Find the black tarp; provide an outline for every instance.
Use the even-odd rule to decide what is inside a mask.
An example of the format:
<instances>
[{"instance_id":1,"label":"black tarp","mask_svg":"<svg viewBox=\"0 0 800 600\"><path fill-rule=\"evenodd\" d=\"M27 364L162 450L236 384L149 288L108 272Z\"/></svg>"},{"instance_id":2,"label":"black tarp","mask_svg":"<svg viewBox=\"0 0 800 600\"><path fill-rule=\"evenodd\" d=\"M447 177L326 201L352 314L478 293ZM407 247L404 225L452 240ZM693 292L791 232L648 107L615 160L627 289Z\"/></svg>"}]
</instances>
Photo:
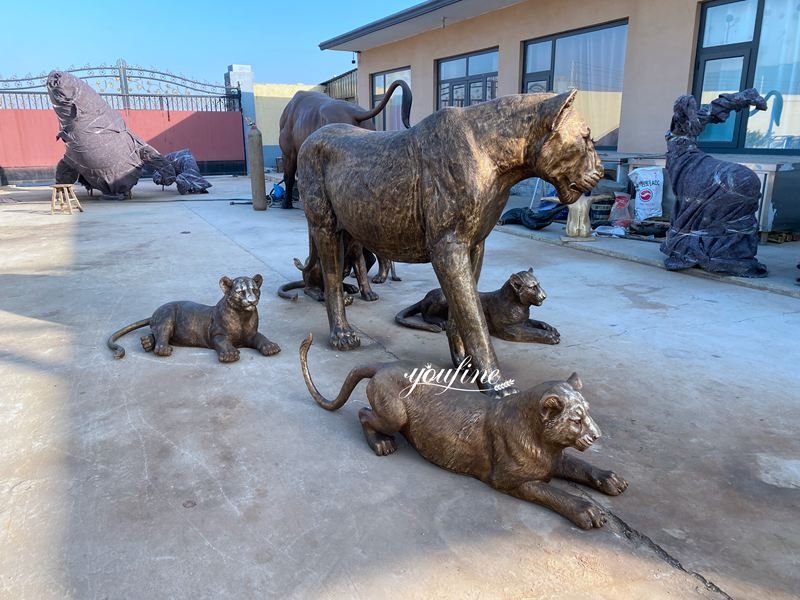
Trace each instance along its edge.
<instances>
[{"instance_id":1,"label":"black tarp","mask_svg":"<svg viewBox=\"0 0 800 600\"><path fill-rule=\"evenodd\" d=\"M206 193L211 184L200 175L198 164L189 149L183 149L162 156L168 165L156 170L153 175L153 180L155 184L168 186L175 182L179 194L183 195L187 194Z\"/></svg>"},{"instance_id":2,"label":"black tarp","mask_svg":"<svg viewBox=\"0 0 800 600\"><path fill-rule=\"evenodd\" d=\"M53 71L47 77L47 89L61 127L57 136L66 146L65 155L56 167L56 183L75 183L80 177L80 183L90 189L97 189L106 197L123 198L140 179L145 164L158 175L164 186L176 182L180 194L204 192L211 184L201 177L197 163L189 150L185 149L163 156L155 149L128 130L120 113L109 106L101 96L84 81L67 72Z\"/></svg>"},{"instance_id":3,"label":"black tarp","mask_svg":"<svg viewBox=\"0 0 800 600\"><path fill-rule=\"evenodd\" d=\"M63 141L66 147L65 155L57 165L56 183L74 183L80 174L87 185L98 190L106 197L122 198L137 183L145 160L153 160L158 163L159 153L128 130L121 115L110 107L87 83L69 73L52 70L47 79L47 89L61 127L57 137Z\"/></svg>"},{"instance_id":4,"label":"black tarp","mask_svg":"<svg viewBox=\"0 0 800 600\"><path fill-rule=\"evenodd\" d=\"M760 181L754 172L740 164L719 160L697 148L697 138L707 123L723 123L731 112L753 106L762 110L766 108L766 103L756 90L750 89L736 94L723 94L707 108L699 109L693 96L681 96L675 102L674 113L667 141L666 169L676 196L666 240L661 244L661 251L669 257L665 261L666 269L679 270L697 266L711 272L749 277L761 277L767 274L767 268L755 259L758 243L758 225L756 217L761 191Z\"/></svg>"}]
</instances>

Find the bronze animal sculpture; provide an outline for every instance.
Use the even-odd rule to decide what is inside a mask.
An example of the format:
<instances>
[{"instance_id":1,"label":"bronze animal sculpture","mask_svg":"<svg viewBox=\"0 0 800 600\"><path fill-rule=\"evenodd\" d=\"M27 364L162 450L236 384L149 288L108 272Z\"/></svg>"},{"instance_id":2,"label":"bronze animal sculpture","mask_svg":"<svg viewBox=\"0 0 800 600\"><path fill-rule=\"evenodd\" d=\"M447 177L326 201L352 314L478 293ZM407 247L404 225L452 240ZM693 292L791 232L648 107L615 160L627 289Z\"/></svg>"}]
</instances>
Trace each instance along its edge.
<instances>
[{"instance_id":1,"label":"bronze animal sculpture","mask_svg":"<svg viewBox=\"0 0 800 600\"><path fill-rule=\"evenodd\" d=\"M546 322L529 319L530 306L540 306L547 297L532 269L512 274L501 288L492 292L479 292L479 297L490 335L508 341L534 343L557 344L560 340L560 333ZM441 289L430 290L422 300L396 314L395 320L403 326L437 333L446 329L449 311L447 301ZM420 314L423 321L408 319L415 314Z\"/></svg>"},{"instance_id":2,"label":"bronze animal sculpture","mask_svg":"<svg viewBox=\"0 0 800 600\"><path fill-rule=\"evenodd\" d=\"M303 143L313 132L326 125L334 123L343 123L371 130L375 129L372 119L383 111L397 87L402 87L401 119L405 127L410 127L410 113L412 102L412 96L410 88L406 82L399 80L392 83L387 89L382 101L371 110L366 110L353 103L332 98L319 92L303 91L297 92L285 107L280 119L279 144L282 154L286 192L282 204L282 208L292 209L292 199L298 162L298 153Z\"/></svg>"},{"instance_id":3,"label":"bronze animal sculpture","mask_svg":"<svg viewBox=\"0 0 800 600\"><path fill-rule=\"evenodd\" d=\"M346 278L352 271L358 282L358 287L342 281L343 290L345 294L345 304L349 306L353 300L352 294L360 293L361 297L366 301L375 301L380 297L372 291L367 278L367 273L376 260L374 254L348 238L345 242L344 267L342 279ZM291 290L302 289L305 294L320 302L324 302L324 287L320 263L318 259L312 260L310 256L304 265L299 259L294 258L294 265L302 272L302 280L294 281L281 285L278 289L278 296L286 299L297 300L297 293L291 294ZM381 263L381 272L383 272L384 265Z\"/></svg>"},{"instance_id":4,"label":"bronze animal sculpture","mask_svg":"<svg viewBox=\"0 0 800 600\"><path fill-rule=\"evenodd\" d=\"M331 346L342 351L359 347L360 340L347 320L339 281L343 265L338 250L343 232L386 259L416 263L431 262L449 306L448 338L454 365L469 355L480 372L491 372L499 368L476 290L483 257L484 241L498 220L513 185L524 178L539 176L555 186L561 203L570 204L595 186L602 174L602 165L592 142L589 128L572 107L576 91L565 94L512 95L465 108L444 108L406 131L370 132L347 125L330 125L310 135L299 152L299 171L313 251L319 252L324 277Z\"/></svg>"},{"instance_id":5,"label":"bronze animal sculpture","mask_svg":"<svg viewBox=\"0 0 800 600\"><path fill-rule=\"evenodd\" d=\"M216 350L220 362L234 362L240 359L239 347L256 348L264 357L280 353L280 347L258 331L259 322L257 309L263 277L258 274L253 277L239 277L233 280L224 276L218 282L225 295L214 307L187 301L169 302L156 309L151 318L135 322L117 331L108 338L107 345L118 359L124 357L126 351L115 342L122 336L136 329L149 325L152 333L141 337L141 345L146 352L152 351L159 356L168 356L172 354L170 343L187 346L212 348Z\"/></svg>"},{"instance_id":6,"label":"bronze animal sculpture","mask_svg":"<svg viewBox=\"0 0 800 600\"><path fill-rule=\"evenodd\" d=\"M300 346L300 361L305 381L311 395L320 406L331 411L341 409L361 379L371 379L365 392L371 408L360 408L358 415L368 445L379 456L391 454L398 448L393 436L399 432L424 458L443 468L476 478L504 493L548 507L585 529L602 526L606 520L606 512L591 502L548 484L554 476L583 484L609 495L620 495L627 487L628 483L614 472L600 469L563 451L571 447L584 452L602 434L588 412L589 406L581 394L582 383L575 372L565 381L548 381L528 390L494 401L482 394L451 390L444 391L425 385L414 386L408 375L409 367L400 363L355 368L348 374L338 395L334 400L328 400L319 393L310 376L307 357L312 340L310 334Z\"/></svg>"}]
</instances>

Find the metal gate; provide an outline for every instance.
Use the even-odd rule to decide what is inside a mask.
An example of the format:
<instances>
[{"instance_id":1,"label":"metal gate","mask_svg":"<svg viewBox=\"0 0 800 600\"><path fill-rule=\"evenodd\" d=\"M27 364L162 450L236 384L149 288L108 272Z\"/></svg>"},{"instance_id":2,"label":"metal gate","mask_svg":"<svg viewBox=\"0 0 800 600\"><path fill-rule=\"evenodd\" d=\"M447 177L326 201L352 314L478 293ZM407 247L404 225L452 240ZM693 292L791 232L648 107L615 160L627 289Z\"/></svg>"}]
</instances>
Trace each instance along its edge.
<instances>
[{"instance_id":1,"label":"metal gate","mask_svg":"<svg viewBox=\"0 0 800 600\"><path fill-rule=\"evenodd\" d=\"M130 130L164 153L186 147L195 154L202 172L206 174L246 174L241 108L241 89L199 81L165 71L129 65L121 59L112 65L73 67L64 70L88 83L113 108L125 112L124 117ZM50 139L49 131L57 123L46 89L47 72L35 76L0 78L0 146L0 171L4 170L6 181L14 178L8 174L18 171L23 179L31 179L27 172L46 173L54 167L64 149ZM51 111L49 115L38 111Z\"/></svg>"}]
</instances>

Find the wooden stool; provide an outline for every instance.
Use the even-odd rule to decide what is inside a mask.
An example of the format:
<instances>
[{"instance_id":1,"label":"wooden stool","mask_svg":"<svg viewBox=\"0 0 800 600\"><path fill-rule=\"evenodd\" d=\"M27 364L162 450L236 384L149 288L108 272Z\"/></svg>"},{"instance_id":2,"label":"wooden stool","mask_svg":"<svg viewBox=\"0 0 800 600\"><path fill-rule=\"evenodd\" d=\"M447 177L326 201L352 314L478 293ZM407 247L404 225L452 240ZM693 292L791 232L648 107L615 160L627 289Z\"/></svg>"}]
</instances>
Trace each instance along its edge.
<instances>
[{"instance_id":1,"label":"wooden stool","mask_svg":"<svg viewBox=\"0 0 800 600\"><path fill-rule=\"evenodd\" d=\"M65 211L72 215L73 203L80 212L84 211L75 193L73 184L52 184L51 207L51 214L53 214L56 208L63 212Z\"/></svg>"}]
</instances>

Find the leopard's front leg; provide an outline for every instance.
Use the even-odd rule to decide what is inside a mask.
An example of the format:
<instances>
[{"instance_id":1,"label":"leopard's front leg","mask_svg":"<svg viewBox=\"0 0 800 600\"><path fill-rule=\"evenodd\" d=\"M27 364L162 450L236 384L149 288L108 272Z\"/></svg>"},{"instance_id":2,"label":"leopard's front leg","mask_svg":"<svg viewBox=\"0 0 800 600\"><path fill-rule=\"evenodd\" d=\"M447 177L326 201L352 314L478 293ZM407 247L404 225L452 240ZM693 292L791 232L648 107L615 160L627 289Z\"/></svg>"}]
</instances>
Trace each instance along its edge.
<instances>
[{"instance_id":1,"label":"leopard's front leg","mask_svg":"<svg viewBox=\"0 0 800 600\"><path fill-rule=\"evenodd\" d=\"M600 528L606 523L607 515L603 509L591 502L563 491L542 481L527 482L507 492L511 495L521 499L539 504L557 512L583 529Z\"/></svg>"},{"instance_id":2,"label":"leopard's front leg","mask_svg":"<svg viewBox=\"0 0 800 600\"><path fill-rule=\"evenodd\" d=\"M278 344L273 342L259 332L257 332L247 341L246 346L258 350L262 355L267 356L275 355L281 351L281 349Z\"/></svg>"},{"instance_id":3,"label":"leopard's front leg","mask_svg":"<svg viewBox=\"0 0 800 600\"><path fill-rule=\"evenodd\" d=\"M608 495L616 496L624 492L628 485L627 481L612 471L596 468L587 462L563 452L556 468L555 476L564 479L589 486Z\"/></svg>"},{"instance_id":4,"label":"leopard's front leg","mask_svg":"<svg viewBox=\"0 0 800 600\"><path fill-rule=\"evenodd\" d=\"M232 344L228 338L221 334L217 334L212 339L212 345L217 352L219 361L225 363L235 362L239 360L240 356L239 350Z\"/></svg>"}]
</instances>

